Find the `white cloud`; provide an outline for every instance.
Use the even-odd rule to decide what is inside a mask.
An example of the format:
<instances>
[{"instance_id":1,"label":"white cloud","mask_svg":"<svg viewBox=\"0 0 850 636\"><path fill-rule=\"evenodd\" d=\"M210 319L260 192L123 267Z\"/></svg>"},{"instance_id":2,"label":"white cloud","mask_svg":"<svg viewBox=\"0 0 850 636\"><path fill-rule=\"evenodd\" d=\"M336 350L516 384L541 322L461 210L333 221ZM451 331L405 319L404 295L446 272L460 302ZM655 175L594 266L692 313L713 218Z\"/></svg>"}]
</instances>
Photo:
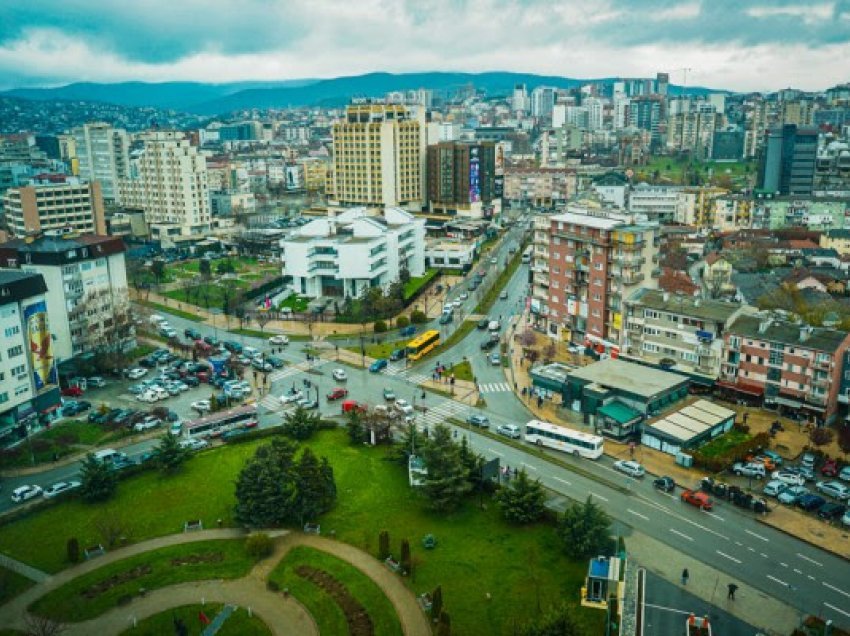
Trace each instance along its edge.
<instances>
[{"instance_id":1,"label":"white cloud","mask_svg":"<svg viewBox=\"0 0 850 636\"><path fill-rule=\"evenodd\" d=\"M824 4L772 6L760 6L748 8L745 14L755 18L786 17L802 18L805 24L812 24L832 19L835 7L834 3L824 3Z\"/></svg>"},{"instance_id":2,"label":"white cloud","mask_svg":"<svg viewBox=\"0 0 850 636\"><path fill-rule=\"evenodd\" d=\"M700 2L693 2L675 5L671 7L648 12L647 17L650 21L658 22L684 20L688 20L696 18L700 16L702 10L702 6Z\"/></svg>"}]
</instances>

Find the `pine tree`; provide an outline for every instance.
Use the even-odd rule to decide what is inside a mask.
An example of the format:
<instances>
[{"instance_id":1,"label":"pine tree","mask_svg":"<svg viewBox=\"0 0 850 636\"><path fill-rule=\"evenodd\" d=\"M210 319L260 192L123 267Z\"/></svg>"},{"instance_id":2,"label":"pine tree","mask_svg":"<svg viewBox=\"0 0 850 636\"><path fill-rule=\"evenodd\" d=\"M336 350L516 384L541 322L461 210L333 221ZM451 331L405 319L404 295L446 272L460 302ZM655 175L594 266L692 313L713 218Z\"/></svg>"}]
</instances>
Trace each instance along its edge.
<instances>
[{"instance_id":1,"label":"pine tree","mask_svg":"<svg viewBox=\"0 0 850 636\"><path fill-rule=\"evenodd\" d=\"M79 542L77 538L73 537L67 540L66 549L67 555L69 562L74 563L78 563L80 559L80 551Z\"/></svg>"},{"instance_id":2,"label":"pine tree","mask_svg":"<svg viewBox=\"0 0 850 636\"><path fill-rule=\"evenodd\" d=\"M360 414L355 409L349 412L347 419L346 426L349 438L352 444L362 444L365 438L365 431Z\"/></svg>"},{"instance_id":3,"label":"pine tree","mask_svg":"<svg viewBox=\"0 0 850 636\"><path fill-rule=\"evenodd\" d=\"M384 561L390 556L390 539L388 531L384 530L379 533L379 545L378 556L379 560Z\"/></svg>"},{"instance_id":4,"label":"pine tree","mask_svg":"<svg viewBox=\"0 0 850 636\"><path fill-rule=\"evenodd\" d=\"M450 636L451 632L450 618L447 612L444 611L440 613L436 632L437 636Z\"/></svg>"},{"instance_id":5,"label":"pine tree","mask_svg":"<svg viewBox=\"0 0 850 636\"><path fill-rule=\"evenodd\" d=\"M282 430L285 435L297 440L305 440L310 438L318 428L321 419L319 415L311 413L299 405L298 407L284 416Z\"/></svg>"},{"instance_id":6,"label":"pine tree","mask_svg":"<svg viewBox=\"0 0 850 636\"><path fill-rule=\"evenodd\" d=\"M530 480L524 467L512 482L499 490L496 495L496 500L505 519L512 522L524 524L539 520L544 513L545 491L539 480Z\"/></svg>"},{"instance_id":7,"label":"pine tree","mask_svg":"<svg viewBox=\"0 0 850 636\"><path fill-rule=\"evenodd\" d=\"M471 486L467 479L466 470L461 461L459 447L453 442L450 431L445 425L437 425L431 437L423 447L422 455L427 469L427 475L424 481L423 490L432 508L441 511L454 509L461 503L466 494L470 492Z\"/></svg>"},{"instance_id":8,"label":"pine tree","mask_svg":"<svg viewBox=\"0 0 850 636\"><path fill-rule=\"evenodd\" d=\"M431 604L431 612L432 620L436 622L441 614L443 606L442 597L442 590L439 584L432 593Z\"/></svg>"},{"instance_id":9,"label":"pine tree","mask_svg":"<svg viewBox=\"0 0 850 636\"><path fill-rule=\"evenodd\" d=\"M410 545L408 539L403 539L401 542L401 549L400 562L402 573L406 575L410 572L411 568L411 560Z\"/></svg>"},{"instance_id":10,"label":"pine tree","mask_svg":"<svg viewBox=\"0 0 850 636\"><path fill-rule=\"evenodd\" d=\"M96 458L93 453L89 453L82 463L80 492L83 499L89 503L104 501L110 498L114 493L117 487L116 475L107 465Z\"/></svg>"},{"instance_id":11,"label":"pine tree","mask_svg":"<svg viewBox=\"0 0 850 636\"><path fill-rule=\"evenodd\" d=\"M163 473L170 474L176 472L182 465L189 456L189 450L180 446L177 435L165 434L160 438L160 442L155 451L156 460Z\"/></svg>"},{"instance_id":12,"label":"pine tree","mask_svg":"<svg viewBox=\"0 0 850 636\"><path fill-rule=\"evenodd\" d=\"M550 610L540 618L525 626L519 633L522 636L587 636L587 631L577 623L569 606L563 604Z\"/></svg>"},{"instance_id":13,"label":"pine tree","mask_svg":"<svg viewBox=\"0 0 850 636\"><path fill-rule=\"evenodd\" d=\"M276 437L271 443L258 447L253 458L248 460L237 478L236 489L236 518L240 523L255 527L268 527L300 520L298 482L294 457L295 453L294 442Z\"/></svg>"},{"instance_id":14,"label":"pine tree","mask_svg":"<svg viewBox=\"0 0 850 636\"><path fill-rule=\"evenodd\" d=\"M309 448L304 448L296 466L298 490L298 511L300 524L314 520L332 507L336 497L336 492L332 470L325 457L321 462Z\"/></svg>"},{"instance_id":15,"label":"pine tree","mask_svg":"<svg viewBox=\"0 0 850 636\"><path fill-rule=\"evenodd\" d=\"M606 553L611 549L610 518L589 496L584 504L576 503L567 508L559 520L557 530L558 535L562 541L565 552L573 558L582 559Z\"/></svg>"}]
</instances>

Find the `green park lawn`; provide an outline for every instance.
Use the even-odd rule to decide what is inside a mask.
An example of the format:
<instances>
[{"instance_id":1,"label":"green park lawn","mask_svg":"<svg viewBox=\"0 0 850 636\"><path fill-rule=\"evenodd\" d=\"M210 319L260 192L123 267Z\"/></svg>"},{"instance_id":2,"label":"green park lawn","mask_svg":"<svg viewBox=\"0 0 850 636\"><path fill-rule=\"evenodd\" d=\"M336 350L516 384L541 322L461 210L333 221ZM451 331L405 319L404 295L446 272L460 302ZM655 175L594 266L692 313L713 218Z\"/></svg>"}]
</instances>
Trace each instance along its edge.
<instances>
[{"instance_id":1,"label":"green park lawn","mask_svg":"<svg viewBox=\"0 0 850 636\"><path fill-rule=\"evenodd\" d=\"M734 428L713 440L699 449L702 456L709 457L723 456L730 450L740 444L751 438L750 435Z\"/></svg>"},{"instance_id":2,"label":"green park lawn","mask_svg":"<svg viewBox=\"0 0 850 636\"><path fill-rule=\"evenodd\" d=\"M302 313L307 311L310 299L307 297L298 296L293 294L279 303L278 308L280 309L289 308L296 313Z\"/></svg>"},{"instance_id":3,"label":"green park lawn","mask_svg":"<svg viewBox=\"0 0 850 636\"><path fill-rule=\"evenodd\" d=\"M308 443L318 455L326 455L334 468L339 497L335 508L320 519L324 533L333 530L338 538L376 555L379 531L388 530L393 552L397 554L402 537L410 539L415 569L409 583L417 595L442 584L444 602L456 634L513 633L514 627L534 617L540 611L563 600L576 603L587 566L585 562L572 562L562 554L552 525L546 524L516 527L504 522L490 500L483 511L473 499L451 514L432 513L408 487L405 467L387 460L387 449L350 445L343 430L323 431ZM243 464L260 442L249 442L203 452L193 457L176 476L164 477L153 471L120 482L116 498L104 504L90 505L77 500L66 501L0 527L0 551L51 573L67 567L66 540L75 536L83 546L104 542L98 529L106 518L122 523L131 542L182 531L185 520L202 519L206 527L213 527L219 517L227 528L233 526L234 482ZM594 627L597 634L604 615L588 610L576 611ZM431 532L438 540L437 548L428 552L421 547L421 538Z\"/></svg>"},{"instance_id":4,"label":"green park lawn","mask_svg":"<svg viewBox=\"0 0 850 636\"><path fill-rule=\"evenodd\" d=\"M470 381L474 381L474 376L470 361L464 361L454 365L450 368L449 372L454 374L456 380Z\"/></svg>"},{"instance_id":5,"label":"green park lawn","mask_svg":"<svg viewBox=\"0 0 850 636\"><path fill-rule=\"evenodd\" d=\"M349 632L344 613L332 597L317 585L300 576L295 570L301 565L306 565L328 573L345 586L347 590L365 609L372 621L375 636L394 636L402 632L398 617L392 604L380 588L370 578L348 563L322 551L303 546L297 546L291 550L272 572L269 579L277 584L281 590L286 589L303 605L316 621L320 634L344 634Z\"/></svg>"},{"instance_id":6,"label":"green park lawn","mask_svg":"<svg viewBox=\"0 0 850 636\"><path fill-rule=\"evenodd\" d=\"M122 597L134 596L143 588L149 591L188 581L212 579L235 579L247 575L255 561L245 553L244 540L215 540L170 546L124 559L82 575L42 596L30 606L30 610L37 614L62 622L79 622L96 617L115 607ZM171 560L181 558L193 557L198 561L175 564ZM127 578L111 585L103 583L116 576ZM131 575L136 568L150 568L146 573Z\"/></svg>"},{"instance_id":7,"label":"green park lawn","mask_svg":"<svg viewBox=\"0 0 850 636\"><path fill-rule=\"evenodd\" d=\"M195 313L183 310L181 310L155 302L143 300L137 300L136 302L141 305L157 311L164 312L180 317L184 319L196 322L203 322L204 318Z\"/></svg>"},{"instance_id":8,"label":"green park lawn","mask_svg":"<svg viewBox=\"0 0 850 636\"><path fill-rule=\"evenodd\" d=\"M0 566L0 605L28 589L35 583L31 580L16 572Z\"/></svg>"},{"instance_id":9,"label":"green park lawn","mask_svg":"<svg viewBox=\"0 0 850 636\"><path fill-rule=\"evenodd\" d=\"M110 431L102 427L83 420L72 420L53 426L49 429L31 437L29 444L22 444L14 448L4 450L0 455L0 468L20 468L53 461L54 455L60 458L79 451L78 445L93 445L109 437Z\"/></svg>"},{"instance_id":10,"label":"green park lawn","mask_svg":"<svg viewBox=\"0 0 850 636\"><path fill-rule=\"evenodd\" d=\"M427 270L423 276L419 277L411 277L406 284L405 282L403 293L404 299L406 301L412 297L423 287L425 286L439 274L439 270L431 268Z\"/></svg>"},{"instance_id":11,"label":"green park lawn","mask_svg":"<svg viewBox=\"0 0 850 636\"><path fill-rule=\"evenodd\" d=\"M200 636L205 627L198 619L201 611L211 620L223 609L223 605L216 603L207 603L203 605L189 605L172 608L143 620L139 622L135 628L131 627L122 633L126 636L160 636L174 633L173 624L175 619L182 619L187 628L189 636ZM262 620L255 615L251 617L246 609L238 608L226 619L216 636L266 636L272 633Z\"/></svg>"}]
</instances>

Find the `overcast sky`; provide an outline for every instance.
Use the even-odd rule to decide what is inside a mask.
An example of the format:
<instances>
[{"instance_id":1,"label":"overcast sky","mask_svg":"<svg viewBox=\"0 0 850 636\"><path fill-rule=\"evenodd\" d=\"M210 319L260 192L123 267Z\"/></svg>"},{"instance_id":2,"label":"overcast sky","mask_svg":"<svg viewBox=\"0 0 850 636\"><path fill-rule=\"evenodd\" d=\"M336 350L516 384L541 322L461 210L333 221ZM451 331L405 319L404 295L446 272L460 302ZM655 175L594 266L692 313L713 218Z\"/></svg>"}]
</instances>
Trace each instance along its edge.
<instances>
[{"instance_id":1,"label":"overcast sky","mask_svg":"<svg viewBox=\"0 0 850 636\"><path fill-rule=\"evenodd\" d=\"M746 91L785 88L822 89L850 80L850 0L684 0L0 0L0 87L53 85L77 81L190 80L213 82L329 77L374 72L507 70L585 78L620 76L652 76L658 71L669 71L672 83L681 84L688 66L687 84Z\"/></svg>"}]
</instances>

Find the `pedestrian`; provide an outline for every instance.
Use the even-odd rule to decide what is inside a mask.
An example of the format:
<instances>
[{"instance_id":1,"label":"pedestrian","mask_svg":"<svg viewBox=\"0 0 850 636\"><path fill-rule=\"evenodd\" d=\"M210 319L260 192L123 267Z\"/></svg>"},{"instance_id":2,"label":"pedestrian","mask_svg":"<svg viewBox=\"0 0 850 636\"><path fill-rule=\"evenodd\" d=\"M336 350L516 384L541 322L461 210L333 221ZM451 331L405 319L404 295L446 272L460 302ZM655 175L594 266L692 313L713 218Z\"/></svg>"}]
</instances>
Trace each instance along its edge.
<instances>
[{"instance_id":1,"label":"pedestrian","mask_svg":"<svg viewBox=\"0 0 850 636\"><path fill-rule=\"evenodd\" d=\"M743 416L743 422L746 426L748 419L749 412L745 412Z\"/></svg>"},{"instance_id":2,"label":"pedestrian","mask_svg":"<svg viewBox=\"0 0 850 636\"><path fill-rule=\"evenodd\" d=\"M735 593L738 588L737 584L731 583L728 586L728 592L727 599L735 600Z\"/></svg>"},{"instance_id":3,"label":"pedestrian","mask_svg":"<svg viewBox=\"0 0 850 636\"><path fill-rule=\"evenodd\" d=\"M683 569L681 576L682 584L682 585L686 585L689 578L689 573L687 568Z\"/></svg>"}]
</instances>

